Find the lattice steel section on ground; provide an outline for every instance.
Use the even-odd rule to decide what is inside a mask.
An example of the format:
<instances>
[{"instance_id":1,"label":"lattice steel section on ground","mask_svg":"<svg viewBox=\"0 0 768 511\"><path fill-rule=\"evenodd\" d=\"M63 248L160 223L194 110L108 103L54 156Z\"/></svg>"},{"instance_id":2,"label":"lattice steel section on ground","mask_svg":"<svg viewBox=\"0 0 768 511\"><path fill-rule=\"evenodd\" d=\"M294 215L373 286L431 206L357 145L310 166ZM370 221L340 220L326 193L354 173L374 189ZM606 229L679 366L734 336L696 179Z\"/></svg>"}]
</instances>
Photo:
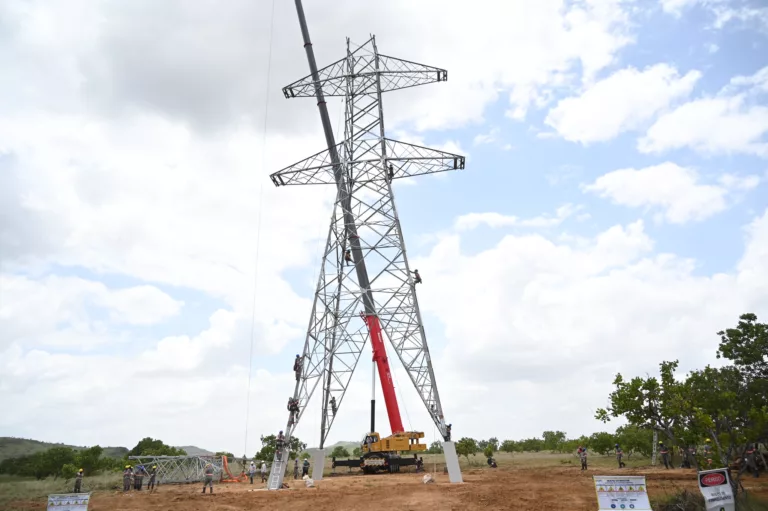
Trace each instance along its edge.
<instances>
[{"instance_id":1,"label":"lattice steel section on ground","mask_svg":"<svg viewBox=\"0 0 768 511\"><path fill-rule=\"evenodd\" d=\"M329 403L335 398L337 413L369 335L362 314L377 314L384 331L442 435L446 436L446 425L432 367L418 303L392 191L392 179L465 168L463 156L385 138L381 92L447 80L446 70L381 55L377 51L374 37L353 51L347 39L347 57L319 71L320 85L325 96L345 96L345 141L271 175L275 186L307 184L336 184L338 189L303 353L304 366L293 397L299 400L299 412L284 430L289 439L317 386L322 382L321 448L325 442L335 416ZM315 96L316 86L310 75L284 88L286 98ZM346 265L343 255L349 248L355 263ZM361 275L357 265L365 265Z\"/></svg>"},{"instance_id":2,"label":"lattice steel section on ground","mask_svg":"<svg viewBox=\"0 0 768 511\"><path fill-rule=\"evenodd\" d=\"M208 462L213 465L215 481L221 479L223 462L221 456L130 456L129 458L133 463L134 468L142 464L148 472L152 466L157 466L156 484L176 484L198 482L203 482L205 467Z\"/></svg>"}]
</instances>

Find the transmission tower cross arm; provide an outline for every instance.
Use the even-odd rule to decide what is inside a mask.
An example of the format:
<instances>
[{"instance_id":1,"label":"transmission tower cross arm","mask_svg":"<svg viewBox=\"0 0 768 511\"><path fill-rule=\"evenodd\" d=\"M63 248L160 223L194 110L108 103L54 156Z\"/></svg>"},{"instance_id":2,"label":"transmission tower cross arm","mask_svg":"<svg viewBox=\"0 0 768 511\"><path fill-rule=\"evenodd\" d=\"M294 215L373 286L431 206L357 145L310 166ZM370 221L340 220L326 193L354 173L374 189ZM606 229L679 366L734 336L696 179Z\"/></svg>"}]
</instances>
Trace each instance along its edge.
<instances>
[{"instance_id":1,"label":"transmission tower cross arm","mask_svg":"<svg viewBox=\"0 0 768 511\"><path fill-rule=\"evenodd\" d=\"M351 169L352 175L348 178L357 183L364 183L372 181L388 179L390 169L392 173L391 179L403 178L461 169L465 169L465 156L385 138L386 150L384 161L387 172L382 172L380 150L380 142L376 140L361 140L356 144L361 156L355 159L356 165ZM275 186L323 184L336 184L334 165L329 151L325 150L270 175ZM337 151L342 153L342 145L338 144Z\"/></svg>"},{"instance_id":2,"label":"transmission tower cross arm","mask_svg":"<svg viewBox=\"0 0 768 511\"><path fill-rule=\"evenodd\" d=\"M350 80L354 80L354 94L373 94L440 82L447 81L447 70L402 59L379 54L378 70L376 63L376 56L364 50L367 45L363 45L347 57L339 60L319 70L317 83L322 91L324 97L345 97ZM283 91L286 98L307 97L315 97L317 94L316 81L309 75L284 87ZM349 74L350 67L354 67L354 74ZM349 59L354 60L354 65L349 66ZM380 83L375 79L380 76Z\"/></svg>"}]
</instances>

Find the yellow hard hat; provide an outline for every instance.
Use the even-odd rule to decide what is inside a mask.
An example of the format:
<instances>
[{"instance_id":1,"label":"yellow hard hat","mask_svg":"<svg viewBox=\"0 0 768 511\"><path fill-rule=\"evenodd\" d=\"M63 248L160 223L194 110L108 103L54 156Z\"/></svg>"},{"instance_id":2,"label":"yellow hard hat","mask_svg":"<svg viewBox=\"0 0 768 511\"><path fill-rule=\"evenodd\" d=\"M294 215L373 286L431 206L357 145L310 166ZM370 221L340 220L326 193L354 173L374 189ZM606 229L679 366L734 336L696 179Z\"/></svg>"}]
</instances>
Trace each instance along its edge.
<instances>
[{"instance_id":1,"label":"yellow hard hat","mask_svg":"<svg viewBox=\"0 0 768 511\"><path fill-rule=\"evenodd\" d=\"M125 468L130 468L130 465L126 465Z\"/></svg>"},{"instance_id":2,"label":"yellow hard hat","mask_svg":"<svg viewBox=\"0 0 768 511\"><path fill-rule=\"evenodd\" d=\"M707 438L706 440L705 438L705 442L711 442L711 439Z\"/></svg>"},{"instance_id":3,"label":"yellow hard hat","mask_svg":"<svg viewBox=\"0 0 768 511\"><path fill-rule=\"evenodd\" d=\"M83 472L83 468L80 468L79 471L82 472Z\"/></svg>"},{"instance_id":4,"label":"yellow hard hat","mask_svg":"<svg viewBox=\"0 0 768 511\"><path fill-rule=\"evenodd\" d=\"M664 442L662 441L657 442L660 444L661 444Z\"/></svg>"},{"instance_id":5,"label":"yellow hard hat","mask_svg":"<svg viewBox=\"0 0 768 511\"><path fill-rule=\"evenodd\" d=\"M157 468L156 465L153 465L152 467L153 469Z\"/></svg>"}]
</instances>

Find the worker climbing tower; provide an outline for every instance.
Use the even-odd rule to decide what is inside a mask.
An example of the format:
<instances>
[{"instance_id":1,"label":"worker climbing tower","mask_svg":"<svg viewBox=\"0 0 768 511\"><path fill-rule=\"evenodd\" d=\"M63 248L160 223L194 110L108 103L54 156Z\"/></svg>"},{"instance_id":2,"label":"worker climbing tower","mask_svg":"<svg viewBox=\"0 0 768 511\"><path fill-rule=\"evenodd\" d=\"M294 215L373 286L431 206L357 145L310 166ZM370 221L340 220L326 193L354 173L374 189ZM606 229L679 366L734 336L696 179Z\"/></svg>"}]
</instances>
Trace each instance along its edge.
<instances>
[{"instance_id":1,"label":"worker climbing tower","mask_svg":"<svg viewBox=\"0 0 768 511\"><path fill-rule=\"evenodd\" d=\"M414 286L418 282L409 266L391 183L397 179L464 168L463 156L389 139L385 135L381 93L446 80L448 71L380 54L374 36L355 49L347 38L347 56L326 67L317 69L301 1L295 0L311 74L283 88L286 98L316 97L328 148L269 176L276 186L319 184L335 184L337 192L305 344L301 358L285 436L286 447L308 403L319 385L322 397L320 456L315 460L314 479L322 478L323 448L365 345L370 338L373 351L374 371L378 370L392 433L404 432L384 343L388 339L445 441L444 448L451 482L462 482L454 445L450 440L450 426L446 423L436 383ZM324 97L345 97L345 121L344 140L336 144ZM287 447L276 452L268 488L280 489L289 453Z\"/></svg>"}]
</instances>

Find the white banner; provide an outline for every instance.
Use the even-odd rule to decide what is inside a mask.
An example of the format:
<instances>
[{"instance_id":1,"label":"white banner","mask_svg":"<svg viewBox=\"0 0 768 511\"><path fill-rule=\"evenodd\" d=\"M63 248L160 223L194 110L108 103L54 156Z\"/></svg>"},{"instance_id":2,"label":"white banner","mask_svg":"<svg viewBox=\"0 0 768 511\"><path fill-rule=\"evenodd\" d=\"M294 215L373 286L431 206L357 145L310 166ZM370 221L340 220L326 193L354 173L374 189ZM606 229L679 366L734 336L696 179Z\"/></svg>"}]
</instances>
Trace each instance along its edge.
<instances>
[{"instance_id":1,"label":"white banner","mask_svg":"<svg viewBox=\"0 0 768 511\"><path fill-rule=\"evenodd\" d=\"M74 494L57 494L49 495L47 509L49 511L87 511L91 493L76 493Z\"/></svg>"},{"instance_id":2,"label":"white banner","mask_svg":"<svg viewBox=\"0 0 768 511\"><path fill-rule=\"evenodd\" d=\"M648 497L645 476L594 476L595 489L597 494L598 505L599 510L635 510L652 511Z\"/></svg>"},{"instance_id":3,"label":"white banner","mask_svg":"<svg viewBox=\"0 0 768 511\"><path fill-rule=\"evenodd\" d=\"M700 490L705 499L707 511L735 511L735 501L732 489L729 473L727 469L716 469L712 470L702 471L698 473L698 478Z\"/></svg>"}]
</instances>

